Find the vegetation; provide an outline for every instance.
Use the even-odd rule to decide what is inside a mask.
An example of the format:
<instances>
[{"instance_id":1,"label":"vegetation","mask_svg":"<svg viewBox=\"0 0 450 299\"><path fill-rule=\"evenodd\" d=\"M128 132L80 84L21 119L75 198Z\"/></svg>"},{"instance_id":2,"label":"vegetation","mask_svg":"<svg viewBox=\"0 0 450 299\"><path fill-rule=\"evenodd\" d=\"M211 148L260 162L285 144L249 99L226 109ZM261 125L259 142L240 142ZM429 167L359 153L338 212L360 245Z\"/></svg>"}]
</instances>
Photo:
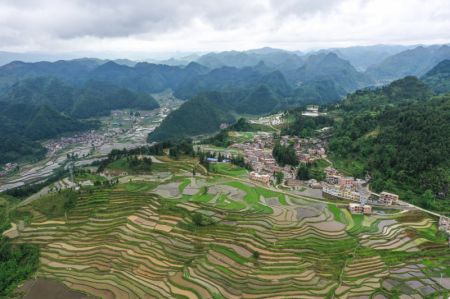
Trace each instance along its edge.
<instances>
[{"instance_id":1,"label":"vegetation","mask_svg":"<svg viewBox=\"0 0 450 299\"><path fill-rule=\"evenodd\" d=\"M0 97L1 101L18 104L31 104L37 106L47 106L56 111L64 113L73 117L82 118L104 115L108 115L111 110L128 108L145 109L153 109L160 106L150 95L142 93L136 93L104 82L94 81L88 81L80 87L74 87L67 84L56 78L48 77L36 77L26 79L16 83L4 92Z\"/></svg>"},{"instance_id":2,"label":"vegetation","mask_svg":"<svg viewBox=\"0 0 450 299\"><path fill-rule=\"evenodd\" d=\"M450 95L445 95L432 98L427 87L415 78L407 77L379 90L358 92L350 95L344 102L341 108L345 111L342 122L337 125L330 146L332 157L336 160L338 165L344 162L357 161L360 167L347 169L355 176L362 176L369 172L372 177L371 186L375 191L387 190L400 193L401 197L427 208L449 213L450 208L446 201L449 195L449 182L450 156L449 147L443 145L450 143L450 129L448 120L450 116ZM428 189L431 193L429 200L424 199ZM406 190L413 191L406 194Z\"/></svg>"},{"instance_id":3,"label":"vegetation","mask_svg":"<svg viewBox=\"0 0 450 299\"><path fill-rule=\"evenodd\" d=\"M438 64L432 69L423 76L422 79L427 85L431 87L434 92L439 94L442 93L450 93L450 60L448 59L442 61Z\"/></svg>"},{"instance_id":4,"label":"vegetation","mask_svg":"<svg viewBox=\"0 0 450 299\"><path fill-rule=\"evenodd\" d=\"M0 197L0 298L7 298L12 294L19 283L28 278L36 271L39 263L39 249L37 245L23 244L13 244L9 238L1 236L3 232L10 227L10 221L9 212L11 199L4 197Z\"/></svg>"},{"instance_id":5,"label":"vegetation","mask_svg":"<svg viewBox=\"0 0 450 299\"><path fill-rule=\"evenodd\" d=\"M282 166L289 165L294 166L298 165L299 162L295 152L295 150L292 144L285 146L281 145L279 141L277 141L274 146L272 153L273 156L279 165Z\"/></svg>"},{"instance_id":6,"label":"vegetation","mask_svg":"<svg viewBox=\"0 0 450 299\"><path fill-rule=\"evenodd\" d=\"M159 127L149 134L149 140L153 141L166 140L172 140L197 135L214 132L219 129L220 124L233 122L234 118L228 113L212 102L214 97L219 97L222 95L215 93L209 93L200 95L193 99L185 103L178 109L169 114L164 120Z\"/></svg>"},{"instance_id":7,"label":"vegetation","mask_svg":"<svg viewBox=\"0 0 450 299\"><path fill-rule=\"evenodd\" d=\"M0 297L7 297L13 293L18 284L28 278L37 270L39 263L39 249L36 245L22 244L16 245L11 243L11 241L3 237L0 240Z\"/></svg>"},{"instance_id":8,"label":"vegetation","mask_svg":"<svg viewBox=\"0 0 450 299\"><path fill-rule=\"evenodd\" d=\"M46 151L39 143L34 142L38 140L52 138L64 133L80 131L98 127L98 122L82 122L66 116L45 105L37 106L33 104L23 103L18 103L0 102L0 130L2 134L0 137L0 164L22 160L38 160L42 158Z\"/></svg>"},{"instance_id":9,"label":"vegetation","mask_svg":"<svg viewBox=\"0 0 450 299\"><path fill-rule=\"evenodd\" d=\"M287 135L298 136L302 138L306 138L315 136L317 134L316 130L326 127L331 127L334 123L333 118L326 116L310 117L302 115L302 108L297 108L299 109L288 110L284 117L288 120L288 124L283 127L281 131L281 135ZM293 118L293 121L289 121L289 120Z\"/></svg>"},{"instance_id":10,"label":"vegetation","mask_svg":"<svg viewBox=\"0 0 450 299\"><path fill-rule=\"evenodd\" d=\"M450 59L450 48L447 44L442 46L425 47L420 46L413 49L409 49L388 57L382 61L376 64L371 66L367 69L366 74L373 78L374 80L384 82L391 80L395 80L409 75L418 76L422 76L440 62L445 59Z\"/></svg>"},{"instance_id":11,"label":"vegetation","mask_svg":"<svg viewBox=\"0 0 450 299\"><path fill-rule=\"evenodd\" d=\"M225 129L223 129L218 133L212 137L204 139L201 143L207 144L211 144L215 146L223 147L227 147L233 143L232 139L229 132L248 132L267 131L268 127L262 125L250 123L244 118L239 118L237 122L231 125Z\"/></svg>"}]
</instances>

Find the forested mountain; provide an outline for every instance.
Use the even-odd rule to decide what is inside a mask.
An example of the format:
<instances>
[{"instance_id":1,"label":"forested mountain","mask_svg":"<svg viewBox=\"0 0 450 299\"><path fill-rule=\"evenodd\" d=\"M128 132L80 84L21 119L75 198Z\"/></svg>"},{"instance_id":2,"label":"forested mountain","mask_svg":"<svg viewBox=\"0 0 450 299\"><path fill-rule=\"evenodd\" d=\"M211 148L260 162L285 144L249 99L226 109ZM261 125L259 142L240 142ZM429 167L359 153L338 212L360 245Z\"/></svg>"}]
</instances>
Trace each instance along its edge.
<instances>
[{"instance_id":1,"label":"forested mountain","mask_svg":"<svg viewBox=\"0 0 450 299\"><path fill-rule=\"evenodd\" d=\"M233 116L220 107L219 103L225 101L223 94L216 92L210 92L201 94L186 102L180 106L180 108L169 114L155 131L149 134L149 141L170 140L214 132L219 130L220 124L233 122L234 120Z\"/></svg>"},{"instance_id":2,"label":"forested mountain","mask_svg":"<svg viewBox=\"0 0 450 299\"><path fill-rule=\"evenodd\" d=\"M139 63L132 67L122 66L112 62L108 62L94 70L89 77L96 80L110 83L120 87L142 92L160 92L168 88L177 89L180 84L189 78L206 73L209 69L194 62L193 62L184 67L153 64L147 63Z\"/></svg>"},{"instance_id":3,"label":"forested mountain","mask_svg":"<svg viewBox=\"0 0 450 299\"><path fill-rule=\"evenodd\" d=\"M400 52L408 49L408 46L394 45L376 45L372 46L359 46L343 48L337 48L326 50L324 51L336 53L339 57L350 62L358 71L364 71L370 66L377 64L381 62L388 57L396 54Z\"/></svg>"},{"instance_id":4,"label":"forested mountain","mask_svg":"<svg viewBox=\"0 0 450 299\"><path fill-rule=\"evenodd\" d=\"M241 51L230 51L215 53L210 53L202 56L197 59L197 62L210 68L218 68L226 66L240 68L253 66L262 61L269 67L283 71L286 70L295 69L303 65L303 58L293 52L289 52L284 50L268 48L261 48L263 49L258 49L240 52Z\"/></svg>"},{"instance_id":5,"label":"forested mountain","mask_svg":"<svg viewBox=\"0 0 450 299\"><path fill-rule=\"evenodd\" d=\"M450 60L444 60L437 65L423 76L422 80L433 89L434 92L439 93L445 93L450 92Z\"/></svg>"},{"instance_id":6,"label":"forested mountain","mask_svg":"<svg viewBox=\"0 0 450 299\"><path fill-rule=\"evenodd\" d=\"M90 71L91 71L100 65L100 61L95 59L77 59L75 60L64 60L53 62L45 62L27 63L19 61L15 61L0 67L0 89L10 86L20 80L35 77L45 77L52 76L68 82L75 83L85 82Z\"/></svg>"},{"instance_id":7,"label":"forested mountain","mask_svg":"<svg viewBox=\"0 0 450 299\"><path fill-rule=\"evenodd\" d=\"M378 112L383 111L388 107L399 104L409 102L419 101L428 99L431 96L432 92L427 85L415 77L409 76L403 79L397 80L386 86L371 90L359 90L354 93L348 95L340 105L343 110L349 112L358 112L365 111Z\"/></svg>"},{"instance_id":8,"label":"forested mountain","mask_svg":"<svg viewBox=\"0 0 450 299\"><path fill-rule=\"evenodd\" d=\"M109 114L110 110L127 108L146 109L153 109L159 107L158 103L150 95L144 94L138 94L122 88L116 87L113 85L97 81L89 81L81 86L73 87L65 83L58 79L49 77L37 77L23 80L18 82L0 94L0 101L15 103L24 103L36 105L45 105L60 112L80 118L85 118L89 117Z\"/></svg>"},{"instance_id":9,"label":"forested mountain","mask_svg":"<svg viewBox=\"0 0 450 299\"><path fill-rule=\"evenodd\" d=\"M62 80L67 83L79 85L91 80L108 82L118 87L126 88L138 92L159 92L169 88L175 89L179 84L188 78L204 73L209 69L196 63L191 63L185 67L152 64L148 63L138 63L134 66L123 65L112 61L107 62L94 59L78 59L65 61L28 63L16 61L0 67L0 90L8 87L20 80L35 77L55 77Z\"/></svg>"},{"instance_id":10,"label":"forested mountain","mask_svg":"<svg viewBox=\"0 0 450 299\"><path fill-rule=\"evenodd\" d=\"M256 67L234 68L236 67L223 67L215 69L205 74L192 77L181 83L175 91L174 95L183 99L187 99L201 92L210 91L227 91L235 89L246 89L254 87L255 85L265 83L276 90L279 90L283 92L289 92L290 88L283 76L278 72L275 74L270 74L271 71L264 68L260 65Z\"/></svg>"},{"instance_id":11,"label":"forested mountain","mask_svg":"<svg viewBox=\"0 0 450 299\"><path fill-rule=\"evenodd\" d=\"M249 93L239 104L236 108L236 111L247 114L253 114L255 115L268 113L274 110L275 107L279 104L279 100L275 94L274 94L270 88L265 85L261 85Z\"/></svg>"},{"instance_id":12,"label":"forested mountain","mask_svg":"<svg viewBox=\"0 0 450 299\"><path fill-rule=\"evenodd\" d=\"M406 50L387 58L378 64L368 68L366 74L378 82L387 82L407 76L411 75L416 76L422 76L440 62L446 59L450 59L450 46L446 45L441 46L432 46L426 47L420 46L413 49Z\"/></svg>"},{"instance_id":13,"label":"forested mountain","mask_svg":"<svg viewBox=\"0 0 450 299\"><path fill-rule=\"evenodd\" d=\"M428 208L439 209L446 201L437 201L433 202L426 198L430 193L437 198L449 198L450 176L450 147L447 146L450 142L450 95L432 97L429 88L415 77L409 77L394 82L388 86L372 91L368 90L355 92L347 97L341 105L341 111L342 121L337 124L330 145L330 153L336 164L354 175L362 176L369 172L372 177L370 184L371 188L376 191L388 190L400 194L403 199L409 200Z\"/></svg>"},{"instance_id":14,"label":"forested mountain","mask_svg":"<svg viewBox=\"0 0 450 299\"><path fill-rule=\"evenodd\" d=\"M334 53L328 53L324 54L311 55L305 62L303 66L287 75L288 79L296 85L301 86L306 83L313 82L323 82L324 80L333 82L343 90L347 92L353 91L359 88L366 87L372 83L370 79L363 74L359 72L347 61L340 58Z\"/></svg>"},{"instance_id":15,"label":"forested mountain","mask_svg":"<svg viewBox=\"0 0 450 299\"><path fill-rule=\"evenodd\" d=\"M335 102L339 100L342 96L346 94L346 91L333 80L325 79L323 80L311 81L304 84L296 88L293 92L293 97L295 100L292 104L296 103L299 104L327 104Z\"/></svg>"},{"instance_id":16,"label":"forested mountain","mask_svg":"<svg viewBox=\"0 0 450 299\"><path fill-rule=\"evenodd\" d=\"M60 113L46 105L37 105L29 103L20 103L0 102L0 142L0 163L13 162L19 160L26 160L42 158L46 151L39 143L33 142L37 140L51 138L64 133L81 131L99 126L96 122L81 122Z\"/></svg>"}]
</instances>

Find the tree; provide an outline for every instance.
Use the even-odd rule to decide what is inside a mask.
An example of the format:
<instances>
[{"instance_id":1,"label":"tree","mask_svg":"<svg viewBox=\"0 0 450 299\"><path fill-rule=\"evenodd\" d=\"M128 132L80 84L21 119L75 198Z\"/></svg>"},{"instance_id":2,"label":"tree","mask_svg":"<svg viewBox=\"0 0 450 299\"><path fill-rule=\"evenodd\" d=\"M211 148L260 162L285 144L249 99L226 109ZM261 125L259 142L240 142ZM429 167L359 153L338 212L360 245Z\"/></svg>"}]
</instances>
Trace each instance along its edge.
<instances>
[{"instance_id":1,"label":"tree","mask_svg":"<svg viewBox=\"0 0 450 299\"><path fill-rule=\"evenodd\" d=\"M199 213L194 213L192 217L192 219L193 223L197 226L202 226L203 224L203 214Z\"/></svg>"},{"instance_id":2,"label":"tree","mask_svg":"<svg viewBox=\"0 0 450 299\"><path fill-rule=\"evenodd\" d=\"M302 163L299 167L297 173L297 178L300 180L310 180L309 169L307 165Z\"/></svg>"},{"instance_id":3,"label":"tree","mask_svg":"<svg viewBox=\"0 0 450 299\"><path fill-rule=\"evenodd\" d=\"M281 172L275 172L276 184L278 185L282 183L284 178L284 174Z\"/></svg>"}]
</instances>

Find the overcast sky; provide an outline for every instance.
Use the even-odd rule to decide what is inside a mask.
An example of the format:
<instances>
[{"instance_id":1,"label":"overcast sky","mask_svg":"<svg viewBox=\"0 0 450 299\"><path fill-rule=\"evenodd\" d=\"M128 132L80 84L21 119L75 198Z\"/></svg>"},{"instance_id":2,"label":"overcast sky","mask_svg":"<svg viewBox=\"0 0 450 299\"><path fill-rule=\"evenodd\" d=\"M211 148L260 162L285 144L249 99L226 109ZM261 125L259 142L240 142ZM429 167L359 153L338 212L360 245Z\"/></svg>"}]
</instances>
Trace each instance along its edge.
<instances>
[{"instance_id":1,"label":"overcast sky","mask_svg":"<svg viewBox=\"0 0 450 299\"><path fill-rule=\"evenodd\" d=\"M357 45L386 44L430 44L450 42L450 0L258 0L52 0L0 0L0 51L83 52L106 53L131 58L145 53L241 50L267 46L292 50L306 50Z\"/></svg>"}]
</instances>

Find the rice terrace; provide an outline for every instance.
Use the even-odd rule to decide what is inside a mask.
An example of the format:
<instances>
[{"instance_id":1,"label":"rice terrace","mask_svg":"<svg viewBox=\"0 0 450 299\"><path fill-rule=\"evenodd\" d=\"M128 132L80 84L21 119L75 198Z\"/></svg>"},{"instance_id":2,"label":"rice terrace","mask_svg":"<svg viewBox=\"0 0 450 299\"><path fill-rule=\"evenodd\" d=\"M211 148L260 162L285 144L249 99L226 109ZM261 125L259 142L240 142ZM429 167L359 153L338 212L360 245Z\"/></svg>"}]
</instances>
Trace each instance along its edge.
<instances>
[{"instance_id":1,"label":"rice terrace","mask_svg":"<svg viewBox=\"0 0 450 299\"><path fill-rule=\"evenodd\" d=\"M450 253L445 234L437 233L436 219L419 211L393 211L371 216L350 214L343 204L318 200L252 183L248 180L245 169L220 166L217 171L208 173L193 158L185 157L175 160L163 155L153 161L151 174L123 173L113 186L98 186L80 189L69 209L63 209L55 197L64 197L66 191L47 195L17 209L12 217L13 227L5 232L16 243L29 243L38 245L40 249L39 265L35 278L58 281L79 294L73 298L358 298L395 298L402 294L403 298L445 298L450 282ZM114 162L107 167L105 172L121 171L122 164ZM38 298L31 293L27 298Z\"/></svg>"}]
</instances>

